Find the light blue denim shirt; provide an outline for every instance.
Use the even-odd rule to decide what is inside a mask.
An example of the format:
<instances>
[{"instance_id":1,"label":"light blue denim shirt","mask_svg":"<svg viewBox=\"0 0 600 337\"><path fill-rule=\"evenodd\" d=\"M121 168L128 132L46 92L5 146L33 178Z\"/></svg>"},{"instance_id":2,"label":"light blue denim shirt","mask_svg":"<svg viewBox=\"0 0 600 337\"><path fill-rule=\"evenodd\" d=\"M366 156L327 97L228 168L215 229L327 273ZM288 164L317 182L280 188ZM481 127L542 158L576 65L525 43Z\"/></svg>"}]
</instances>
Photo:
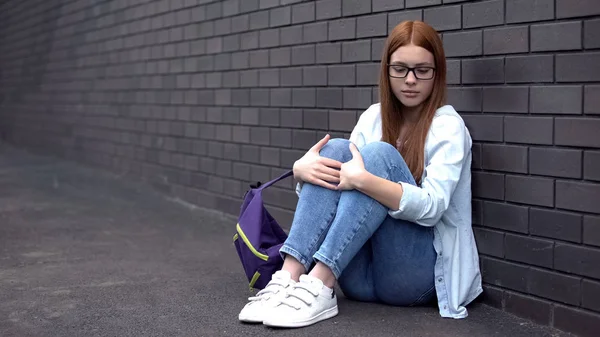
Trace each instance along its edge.
<instances>
[{"instance_id":1,"label":"light blue denim shirt","mask_svg":"<svg viewBox=\"0 0 600 337\"><path fill-rule=\"evenodd\" d=\"M404 192L397 210L390 210L389 215L395 218L410 221L423 226L434 227L434 248L437 254L434 272L439 311L441 317L464 318L468 315L466 306L482 293L481 278L478 253L472 228L471 197L471 182L472 138L461 117L451 105L440 107L436 112L426 139L425 150L425 166L420 187L401 182ZM350 136L350 140L360 149L368 143L382 140L380 103L370 106L360 117ZM299 193L301 187L299 183L295 191Z\"/></svg>"}]
</instances>

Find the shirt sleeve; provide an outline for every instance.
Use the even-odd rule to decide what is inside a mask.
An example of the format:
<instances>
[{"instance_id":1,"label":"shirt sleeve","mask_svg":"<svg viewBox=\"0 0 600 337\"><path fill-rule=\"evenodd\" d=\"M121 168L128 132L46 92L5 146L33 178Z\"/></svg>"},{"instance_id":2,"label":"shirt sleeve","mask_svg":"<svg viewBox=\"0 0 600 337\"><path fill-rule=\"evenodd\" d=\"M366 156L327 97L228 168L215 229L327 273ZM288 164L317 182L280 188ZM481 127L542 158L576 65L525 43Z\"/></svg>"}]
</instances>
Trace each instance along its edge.
<instances>
[{"instance_id":1,"label":"shirt sleeve","mask_svg":"<svg viewBox=\"0 0 600 337\"><path fill-rule=\"evenodd\" d=\"M471 142L463 122L457 116L443 115L434 119L428 141L429 151L429 161L425 167L424 177L420 187L403 182L399 182L403 188L403 193L398 210L391 210L387 213L393 218L406 220L425 226L435 226L439 221L449 205L450 200L461 176L463 166L471 151Z\"/></svg>"}]
</instances>

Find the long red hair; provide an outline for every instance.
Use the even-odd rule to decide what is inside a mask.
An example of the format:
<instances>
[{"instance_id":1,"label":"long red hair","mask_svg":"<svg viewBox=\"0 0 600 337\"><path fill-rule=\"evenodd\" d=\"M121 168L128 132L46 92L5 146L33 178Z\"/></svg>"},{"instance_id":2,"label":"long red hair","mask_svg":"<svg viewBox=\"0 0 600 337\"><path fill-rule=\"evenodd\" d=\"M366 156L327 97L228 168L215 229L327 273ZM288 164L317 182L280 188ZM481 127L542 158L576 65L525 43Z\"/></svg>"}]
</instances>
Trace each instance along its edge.
<instances>
[{"instance_id":1,"label":"long red hair","mask_svg":"<svg viewBox=\"0 0 600 337\"><path fill-rule=\"evenodd\" d=\"M422 47L433 54L436 67L433 88L431 94L422 104L422 109L415 127L407 131L406 142L400 152L408 166L415 180L419 185L424 168L424 152L426 137L436 110L446 103L446 61L442 42L437 32L429 25L421 21L404 21L396 26L388 36L382 56L379 87L382 121L382 140L395 146L403 121L403 106L394 94L391 88L388 70L391 55L401 46L412 44Z\"/></svg>"}]
</instances>

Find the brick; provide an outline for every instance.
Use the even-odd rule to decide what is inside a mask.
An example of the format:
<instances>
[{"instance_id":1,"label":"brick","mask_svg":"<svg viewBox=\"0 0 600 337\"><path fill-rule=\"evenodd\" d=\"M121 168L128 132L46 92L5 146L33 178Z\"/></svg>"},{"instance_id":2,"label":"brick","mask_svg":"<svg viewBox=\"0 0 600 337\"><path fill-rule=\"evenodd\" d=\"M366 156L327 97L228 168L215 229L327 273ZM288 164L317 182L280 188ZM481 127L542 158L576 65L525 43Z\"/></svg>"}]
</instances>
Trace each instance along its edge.
<instances>
[{"instance_id":1,"label":"brick","mask_svg":"<svg viewBox=\"0 0 600 337\"><path fill-rule=\"evenodd\" d=\"M475 228L473 229L479 253L496 257L503 258L504 256L504 232L497 231L481 228Z\"/></svg>"},{"instance_id":2,"label":"brick","mask_svg":"<svg viewBox=\"0 0 600 337\"><path fill-rule=\"evenodd\" d=\"M310 2L308 3L303 3L292 6L292 24L296 24L301 23L315 21L315 2Z\"/></svg>"},{"instance_id":3,"label":"brick","mask_svg":"<svg viewBox=\"0 0 600 337\"><path fill-rule=\"evenodd\" d=\"M447 6L425 9L424 14L424 21L430 25L439 32L442 31L460 29L462 24L461 15L461 5L455 6Z\"/></svg>"},{"instance_id":4,"label":"brick","mask_svg":"<svg viewBox=\"0 0 600 337\"><path fill-rule=\"evenodd\" d=\"M316 3L316 20L331 19L341 17L342 13L342 0L317 0Z\"/></svg>"},{"instance_id":5,"label":"brick","mask_svg":"<svg viewBox=\"0 0 600 337\"><path fill-rule=\"evenodd\" d=\"M371 44L370 40L358 40L360 41L344 42L342 44L342 62L346 63L351 62L366 61L370 60L371 56Z\"/></svg>"},{"instance_id":6,"label":"brick","mask_svg":"<svg viewBox=\"0 0 600 337\"><path fill-rule=\"evenodd\" d=\"M259 0L242 0L244 1L240 1L240 12L249 12L254 11L259 9Z\"/></svg>"},{"instance_id":7,"label":"brick","mask_svg":"<svg viewBox=\"0 0 600 337\"><path fill-rule=\"evenodd\" d=\"M371 59L373 60L380 61L382 57L383 50L385 42L385 39L373 39L371 40L372 48L372 52Z\"/></svg>"},{"instance_id":8,"label":"brick","mask_svg":"<svg viewBox=\"0 0 600 337\"><path fill-rule=\"evenodd\" d=\"M268 89L251 89L250 94L250 100L251 106L269 106L270 104L270 90Z\"/></svg>"},{"instance_id":9,"label":"brick","mask_svg":"<svg viewBox=\"0 0 600 337\"><path fill-rule=\"evenodd\" d=\"M507 292L505 296L505 310L518 316L532 320L534 322L545 325L549 325L551 316L552 306L550 302L542 300L532 297L511 292Z\"/></svg>"},{"instance_id":10,"label":"brick","mask_svg":"<svg viewBox=\"0 0 600 337\"><path fill-rule=\"evenodd\" d=\"M600 274L600 250L595 248L590 248L568 244L556 243L556 247L554 249L554 267L558 270L583 276L587 276L595 278L599 278Z\"/></svg>"},{"instance_id":11,"label":"brick","mask_svg":"<svg viewBox=\"0 0 600 337\"><path fill-rule=\"evenodd\" d=\"M595 0L581 0L577 1L561 0L556 0L556 17L560 19L562 18L579 17L596 15L600 15L600 4Z\"/></svg>"},{"instance_id":12,"label":"brick","mask_svg":"<svg viewBox=\"0 0 600 337\"><path fill-rule=\"evenodd\" d=\"M291 106L292 102L292 93L291 89L287 88L279 88L277 89L271 89L270 101L270 105L273 106L281 106L283 107L287 106Z\"/></svg>"},{"instance_id":13,"label":"brick","mask_svg":"<svg viewBox=\"0 0 600 337\"><path fill-rule=\"evenodd\" d=\"M291 65L291 47L285 47L281 48L269 49L269 59L271 67L275 67L286 66Z\"/></svg>"},{"instance_id":14,"label":"brick","mask_svg":"<svg viewBox=\"0 0 600 337\"><path fill-rule=\"evenodd\" d=\"M582 48L582 26L581 22L563 22L559 23L555 23L534 25L531 26L531 50L535 52L540 51L571 50L577 50Z\"/></svg>"},{"instance_id":15,"label":"brick","mask_svg":"<svg viewBox=\"0 0 600 337\"><path fill-rule=\"evenodd\" d=\"M327 110L314 110L308 109L304 110L303 121L303 128L309 129L324 130L328 130L328 124L329 118Z\"/></svg>"},{"instance_id":16,"label":"brick","mask_svg":"<svg viewBox=\"0 0 600 337\"><path fill-rule=\"evenodd\" d=\"M206 8L206 19L209 20L218 18L222 17L223 13L222 9L222 4L220 3L212 3L214 4L209 4Z\"/></svg>"},{"instance_id":17,"label":"brick","mask_svg":"<svg viewBox=\"0 0 600 337\"><path fill-rule=\"evenodd\" d=\"M259 111L259 122L261 126L272 126L276 127L279 126L279 118L280 114L278 109L274 108L261 108Z\"/></svg>"},{"instance_id":18,"label":"brick","mask_svg":"<svg viewBox=\"0 0 600 337\"><path fill-rule=\"evenodd\" d=\"M477 169L481 169L482 167L482 144L475 143L473 144L472 145L472 168Z\"/></svg>"},{"instance_id":19,"label":"brick","mask_svg":"<svg viewBox=\"0 0 600 337\"><path fill-rule=\"evenodd\" d=\"M257 12L249 14L249 29L252 30L263 29L268 27L269 25L269 11L259 11L261 12ZM243 0L242 4L245 2Z\"/></svg>"},{"instance_id":20,"label":"brick","mask_svg":"<svg viewBox=\"0 0 600 337\"><path fill-rule=\"evenodd\" d=\"M592 53L566 54L560 54L556 55L556 82L586 82L597 81L600 76L600 67L596 66L600 63L600 52L596 52Z\"/></svg>"},{"instance_id":21,"label":"brick","mask_svg":"<svg viewBox=\"0 0 600 337\"><path fill-rule=\"evenodd\" d=\"M539 236L553 238L561 240L576 242L581 242L582 232L582 216L579 214L568 212L554 210L531 208L529 216L529 232L534 235Z\"/></svg>"},{"instance_id":22,"label":"brick","mask_svg":"<svg viewBox=\"0 0 600 337\"><path fill-rule=\"evenodd\" d=\"M557 305L554 310L554 327L555 327L564 331L571 332L579 336L586 337L592 337L597 335L598 330L598 326L600 326L600 316L599 314L568 307ZM590 2L593 0L587 0Z\"/></svg>"},{"instance_id":23,"label":"brick","mask_svg":"<svg viewBox=\"0 0 600 337\"><path fill-rule=\"evenodd\" d=\"M544 144L551 145L553 142L553 130L554 126L552 117L526 117L506 116L504 119L504 141L514 143L539 144Z\"/></svg>"},{"instance_id":24,"label":"brick","mask_svg":"<svg viewBox=\"0 0 600 337\"><path fill-rule=\"evenodd\" d=\"M484 58L482 59L466 59L462 60L462 80L463 84L485 83L483 84L492 83L504 83L504 58Z\"/></svg>"},{"instance_id":25,"label":"brick","mask_svg":"<svg viewBox=\"0 0 600 337\"><path fill-rule=\"evenodd\" d=\"M364 14L371 12L371 1L357 0L344 0L342 3L342 16L350 16Z\"/></svg>"},{"instance_id":26,"label":"brick","mask_svg":"<svg viewBox=\"0 0 600 337\"><path fill-rule=\"evenodd\" d=\"M483 278L489 284L519 291L526 291L527 287L527 281L528 267L505 261L503 261L486 257L481 257L481 262L482 266L481 270Z\"/></svg>"},{"instance_id":27,"label":"brick","mask_svg":"<svg viewBox=\"0 0 600 337\"><path fill-rule=\"evenodd\" d=\"M528 229L528 208L523 206L519 206L494 202L485 201L483 210L484 218L484 226L489 227L523 233L527 233Z\"/></svg>"},{"instance_id":28,"label":"brick","mask_svg":"<svg viewBox=\"0 0 600 337\"><path fill-rule=\"evenodd\" d=\"M240 74L240 86L243 87L251 87L258 86L258 71L256 70L247 70L245 71L241 71Z\"/></svg>"},{"instance_id":29,"label":"brick","mask_svg":"<svg viewBox=\"0 0 600 337\"><path fill-rule=\"evenodd\" d=\"M450 87L447 91L447 99L448 103L452 105L457 111L462 112L481 112L482 108L483 96L481 88Z\"/></svg>"},{"instance_id":30,"label":"brick","mask_svg":"<svg viewBox=\"0 0 600 337\"><path fill-rule=\"evenodd\" d=\"M239 72L231 71L233 72L227 72L223 73L223 79L222 77L223 83L223 87L228 88L240 87L240 76Z\"/></svg>"},{"instance_id":31,"label":"brick","mask_svg":"<svg viewBox=\"0 0 600 337\"><path fill-rule=\"evenodd\" d=\"M324 22L319 22L303 25L303 43L310 43L327 41L328 27L327 22L323 21Z\"/></svg>"},{"instance_id":32,"label":"brick","mask_svg":"<svg viewBox=\"0 0 600 337\"><path fill-rule=\"evenodd\" d=\"M600 85L586 85L584 91L584 114L600 114Z\"/></svg>"},{"instance_id":33,"label":"brick","mask_svg":"<svg viewBox=\"0 0 600 337\"><path fill-rule=\"evenodd\" d=\"M303 115L302 110L298 109L281 109L280 112L281 113L280 122L282 127L298 128L302 128L302 121Z\"/></svg>"},{"instance_id":34,"label":"brick","mask_svg":"<svg viewBox=\"0 0 600 337\"><path fill-rule=\"evenodd\" d=\"M388 34L398 25L402 22L405 21L419 20L423 20L423 10L403 10L403 11L388 13L388 20L387 18L388 26Z\"/></svg>"},{"instance_id":35,"label":"brick","mask_svg":"<svg viewBox=\"0 0 600 337\"><path fill-rule=\"evenodd\" d=\"M265 9L275 7L279 5L279 1L281 0L259 0L260 2L259 8L261 9Z\"/></svg>"},{"instance_id":36,"label":"brick","mask_svg":"<svg viewBox=\"0 0 600 337\"><path fill-rule=\"evenodd\" d=\"M600 282L591 281L591 280L584 279L582 282L581 291L581 307L596 311L600 311Z\"/></svg>"},{"instance_id":37,"label":"brick","mask_svg":"<svg viewBox=\"0 0 600 337\"><path fill-rule=\"evenodd\" d=\"M316 44L316 62L320 64L341 63L341 43L327 43L323 44Z\"/></svg>"},{"instance_id":38,"label":"brick","mask_svg":"<svg viewBox=\"0 0 600 337\"><path fill-rule=\"evenodd\" d=\"M485 115L487 116L465 115L463 118L471 134L471 137L476 141L503 141L503 131L502 116L493 116Z\"/></svg>"},{"instance_id":39,"label":"brick","mask_svg":"<svg viewBox=\"0 0 600 337\"><path fill-rule=\"evenodd\" d=\"M292 26L286 27L280 29L280 37L281 45L290 45L299 43L303 39L302 37L303 29L301 25Z\"/></svg>"},{"instance_id":40,"label":"brick","mask_svg":"<svg viewBox=\"0 0 600 337\"><path fill-rule=\"evenodd\" d=\"M337 40L343 40L352 39L356 38L356 18L346 18L337 20L329 21L328 32L328 38L330 41Z\"/></svg>"},{"instance_id":41,"label":"brick","mask_svg":"<svg viewBox=\"0 0 600 337\"><path fill-rule=\"evenodd\" d=\"M405 0L405 4L406 8L411 8L429 6L440 5L442 2L442 0Z\"/></svg>"},{"instance_id":42,"label":"brick","mask_svg":"<svg viewBox=\"0 0 600 337\"><path fill-rule=\"evenodd\" d=\"M586 49L600 48L600 19L596 19L590 20L585 21L584 26L584 45Z\"/></svg>"},{"instance_id":43,"label":"brick","mask_svg":"<svg viewBox=\"0 0 600 337\"><path fill-rule=\"evenodd\" d=\"M474 171L472 174L472 192L474 197L481 198L503 200L504 198L504 174L491 173L487 172Z\"/></svg>"},{"instance_id":44,"label":"brick","mask_svg":"<svg viewBox=\"0 0 600 337\"><path fill-rule=\"evenodd\" d=\"M600 213L600 209L598 207L598 200L600 200L600 184L594 183L567 181L556 181L556 207L571 210L594 213Z\"/></svg>"},{"instance_id":45,"label":"brick","mask_svg":"<svg viewBox=\"0 0 600 337\"><path fill-rule=\"evenodd\" d=\"M303 45L301 46L292 47L291 56L292 54L292 65L307 65L314 64L316 56L315 51L315 45Z\"/></svg>"},{"instance_id":46,"label":"brick","mask_svg":"<svg viewBox=\"0 0 600 337\"><path fill-rule=\"evenodd\" d=\"M264 68L269 66L269 60L268 56L269 56L268 50L257 50L249 52L250 63L250 67L255 68Z\"/></svg>"},{"instance_id":47,"label":"brick","mask_svg":"<svg viewBox=\"0 0 600 337\"><path fill-rule=\"evenodd\" d=\"M528 113L529 91L527 87L488 87L483 89L483 112L499 112L522 113Z\"/></svg>"},{"instance_id":48,"label":"brick","mask_svg":"<svg viewBox=\"0 0 600 337\"><path fill-rule=\"evenodd\" d=\"M550 20L554 18L554 0L506 0L506 23L513 23L528 22Z\"/></svg>"},{"instance_id":49,"label":"brick","mask_svg":"<svg viewBox=\"0 0 600 337\"><path fill-rule=\"evenodd\" d=\"M296 107L316 107L316 89L312 88L293 88L292 91L292 105Z\"/></svg>"},{"instance_id":50,"label":"brick","mask_svg":"<svg viewBox=\"0 0 600 337\"><path fill-rule=\"evenodd\" d=\"M222 35L231 34L231 27L232 21L231 23L231 18L226 18L215 21L215 24L214 29L215 35Z\"/></svg>"},{"instance_id":51,"label":"brick","mask_svg":"<svg viewBox=\"0 0 600 337\"><path fill-rule=\"evenodd\" d=\"M474 3L471 3L463 5L463 28L472 28L488 26L501 25L504 21L504 0L492 0L490 1L486 1Z\"/></svg>"},{"instance_id":52,"label":"brick","mask_svg":"<svg viewBox=\"0 0 600 337\"><path fill-rule=\"evenodd\" d=\"M582 112L583 91L581 86L537 86L531 88L530 112L533 113L558 114L581 114Z\"/></svg>"},{"instance_id":53,"label":"brick","mask_svg":"<svg viewBox=\"0 0 600 337\"><path fill-rule=\"evenodd\" d=\"M551 55L536 55L528 56L520 56L506 57L505 62L505 78L507 83L529 83L552 82L554 81L554 57Z\"/></svg>"},{"instance_id":54,"label":"brick","mask_svg":"<svg viewBox=\"0 0 600 337\"><path fill-rule=\"evenodd\" d=\"M372 95L371 88L343 88L343 109L359 109L366 110L372 103L371 97Z\"/></svg>"},{"instance_id":55,"label":"brick","mask_svg":"<svg viewBox=\"0 0 600 337\"><path fill-rule=\"evenodd\" d=\"M269 139L269 128L263 127L252 127L250 130L250 140L252 144L257 145L269 145L270 140Z\"/></svg>"},{"instance_id":56,"label":"brick","mask_svg":"<svg viewBox=\"0 0 600 337\"><path fill-rule=\"evenodd\" d=\"M355 85L355 65L336 65L334 66L328 66L328 85L338 86L343 85Z\"/></svg>"},{"instance_id":57,"label":"brick","mask_svg":"<svg viewBox=\"0 0 600 337\"><path fill-rule=\"evenodd\" d=\"M265 30L261 30L259 34L259 44L260 48L265 48L276 47L279 45L280 31L279 29L269 29Z\"/></svg>"},{"instance_id":58,"label":"brick","mask_svg":"<svg viewBox=\"0 0 600 337\"><path fill-rule=\"evenodd\" d=\"M237 106L248 106L250 103L250 90L248 89L232 89L231 92L232 101L232 105Z\"/></svg>"},{"instance_id":59,"label":"brick","mask_svg":"<svg viewBox=\"0 0 600 337\"><path fill-rule=\"evenodd\" d=\"M486 170L527 173L528 169L527 162L527 147L492 144L483 144L482 149L482 168Z\"/></svg>"},{"instance_id":60,"label":"brick","mask_svg":"<svg viewBox=\"0 0 600 337\"><path fill-rule=\"evenodd\" d=\"M304 86L323 86L327 85L327 68L324 66L314 66L310 67L304 67L303 70L303 77L302 75L303 82L302 82Z\"/></svg>"},{"instance_id":61,"label":"brick","mask_svg":"<svg viewBox=\"0 0 600 337\"><path fill-rule=\"evenodd\" d=\"M282 166L285 167L292 167L295 161L300 158L305 154L305 151L281 149L281 158Z\"/></svg>"},{"instance_id":62,"label":"brick","mask_svg":"<svg viewBox=\"0 0 600 337\"><path fill-rule=\"evenodd\" d=\"M589 216L585 215L583 222L583 242L589 245L600 246L600 217L594 216Z\"/></svg>"},{"instance_id":63,"label":"brick","mask_svg":"<svg viewBox=\"0 0 600 337\"><path fill-rule=\"evenodd\" d=\"M341 88L317 88L316 96L317 103L317 107L322 108L342 108L343 102L343 96Z\"/></svg>"},{"instance_id":64,"label":"brick","mask_svg":"<svg viewBox=\"0 0 600 337\"><path fill-rule=\"evenodd\" d=\"M293 147L297 149L307 150L313 146L318 141L316 132L312 131L304 130L292 130L292 139Z\"/></svg>"},{"instance_id":65,"label":"brick","mask_svg":"<svg viewBox=\"0 0 600 337\"><path fill-rule=\"evenodd\" d=\"M278 166L280 165L279 149L273 148L261 147L260 152L260 160L261 164L267 165Z\"/></svg>"},{"instance_id":66,"label":"brick","mask_svg":"<svg viewBox=\"0 0 600 337\"><path fill-rule=\"evenodd\" d=\"M482 286L483 288L484 300L486 304L499 310L503 310L504 296L504 291L500 288L493 287L484 283Z\"/></svg>"},{"instance_id":67,"label":"brick","mask_svg":"<svg viewBox=\"0 0 600 337\"><path fill-rule=\"evenodd\" d=\"M534 174L558 177L577 178L581 178L582 166L582 152L578 150L560 149L550 148L530 148L530 173Z\"/></svg>"},{"instance_id":68,"label":"brick","mask_svg":"<svg viewBox=\"0 0 600 337\"><path fill-rule=\"evenodd\" d=\"M280 147L291 147L292 142L291 139L291 129L286 129L274 128L269 131L271 132L270 137L272 145ZM280 155L281 157L281 152Z\"/></svg>"},{"instance_id":69,"label":"brick","mask_svg":"<svg viewBox=\"0 0 600 337\"><path fill-rule=\"evenodd\" d=\"M264 87L275 87L279 86L279 69L275 68L271 69L263 69L259 70L259 86Z\"/></svg>"},{"instance_id":70,"label":"brick","mask_svg":"<svg viewBox=\"0 0 600 337\"><path fill-rule=\"evenodd\" d=\"M329 126L331 130L336 131L341 131L350 132L354 127L357 121L356 117L356 113L352 111L344 111L331 110L329 113Z\"/></svg>"},{"instance_id":71,"label":"brick","mask_svg":"<svg viewBox=\"0 0 600 337\"><path fill-rule=\"evenodd\" d=\"M378 84L380 64L378 63L362 63L356 65L356 81L357 85L376 85Z\"/></svg>"},{"instance_id":72,"label":"brick","mask_svg":"<svg viewBox=\"0 0 600 337\"><path fill-rule=\"evenodd\" d=\"M507 233L504 241L506 248L506 259L538 266L552 268L554 241L541 239L537 239L525 236L510 234Z\"/></svg>"},{"instance_id":73,"label":"brick","mask_svg":"<svg viewBox=\"0 0 600 337\"><path fill-rule=\"evenodd\" d=\"M289 87L302 86L302 68L298 67L296 68L285 68L281 69L281 77L280 82L281 86Z\"/></svg>"},{"instance_id":74,"label":"brick","mask_svg":"<svg viewBox=\"0 0 600 337\"><path fill-rule=\"evenodd\" d=\"M459 60L447 60L446 63L447 70L446 79L446 83L449 85L456 84L460 84L461 68L461 61Z\"/></svg>"},{"instance_id":75,"label":"brick","mask_svg":"<svg viewBox=\"0 0 600 337\"><path fill-rule=\"evenodd\" d=\"M385 36L387 33L387 13L378 14L365 16L357 17L356 30L357 38L371 37L376 36Z\"/></svg>"},{"instance_id":76,"label":"brick","mask_svg":"<svg viewBox=\"0 0 600 337\"><path fill-rule=\"evenodd\" d=\"M591 147L600 148L600 137L597 136L600 134L600 119L586 118L555 118L555 144L560 145Z\"/></svg>"},{"instance_id":77,"label":"brick","mask_svg":"<svg viewBox=\"0 0 600 337\"><path fill-rule=\"evenodd\" d=\"M509 201L528 204L552 207L554 204L554 179L538 178L523 176L514 176L506 175L506 200Z\"/></svg>"},{"instance_id":78,"label":"brick","mask_svg":"<svg viewBox=\"0 0 600 337\"><path fill-rule=\"evenodd\" d=\"M372 0L372 11L375 12L385 12L404 8L404 0Z\"/></svg>"},{"instance_id":79,"label":"brick","mask_svg":"<svg viewBox=\"0 0 600 337\"><path fill-rule=\"evenodd\" d=\"M252 31L254 32L250 32L241 34L240 39L240 49L245 50L251 49L255 49L259 47L259 33L256 31Z\"/></svg>"},{"instance_id":80,"label":"brick","mask_svg":"<svg viewBox=\"0 0 600 337\"><path fill-rule=\"evenodd\" d=\"M472 200L472 219L473 225L476 225L481 226L483 222L483 202L480 200Z\"/></svg>"},{"instance_id":81,"label":"brick","mask_svg":"<svg viewBox=\"0 0 600 337\"><path fill-rule=\"evenodd\" d=\"M223 2L223 16L231 16L239 14L240 10L240 0L227 0Z\"/></svg>"},{"instance_id":82,"label":"brick","mask_svg":"<svg viewBox=\"0 0 600 337\"><path fill-rule=\"evenodd\" d=\"M584 179L600 181L600 152L596 151L586 151L584 157L584 161L583 165L584 169Z\"/></svg>"},{"instance_id":83,"label":"brick","mask_svg":"<svg viewBox=\"0 0 600 337\"><path fill-rule=\"evenodd\" d=\"M286 7L281 7L270 9L269 14L269 27L275 27L287 25L291 24L291 6L284 6Z\"/></svg>"},{"instance_id":84,"label":"brick","mask_svg":"<svg viewBox=\"0 0 600 337\"><path fill-rule=\"evenodd\" d=\"M487 55L521 53L528 52L529 48L529 30L527 26L519 26L515 27L485 29L483 34L484 44L484 54Z\"/></svg>"}]
</instances>

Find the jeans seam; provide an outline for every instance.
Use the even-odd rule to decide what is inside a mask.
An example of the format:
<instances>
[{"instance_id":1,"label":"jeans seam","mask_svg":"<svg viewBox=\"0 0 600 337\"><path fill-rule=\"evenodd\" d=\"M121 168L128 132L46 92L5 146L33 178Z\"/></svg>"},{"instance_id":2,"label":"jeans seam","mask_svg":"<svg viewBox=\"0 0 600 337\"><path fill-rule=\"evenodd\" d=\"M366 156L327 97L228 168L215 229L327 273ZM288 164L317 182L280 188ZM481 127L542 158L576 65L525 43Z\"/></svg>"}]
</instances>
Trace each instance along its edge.
<instances>
[{"instance_id":1,"label":"jeans seam","mask_svg":"<svg viewBox=\"0 0 600 337\"><path fill-rule=\"evenodd\" d=\"M421 304L421 303L425 297L429 296L435 289L435 283L434 285L419 296L416 300L412 302L409 306L413 306Z\"/></svg>"}]
</instances>

